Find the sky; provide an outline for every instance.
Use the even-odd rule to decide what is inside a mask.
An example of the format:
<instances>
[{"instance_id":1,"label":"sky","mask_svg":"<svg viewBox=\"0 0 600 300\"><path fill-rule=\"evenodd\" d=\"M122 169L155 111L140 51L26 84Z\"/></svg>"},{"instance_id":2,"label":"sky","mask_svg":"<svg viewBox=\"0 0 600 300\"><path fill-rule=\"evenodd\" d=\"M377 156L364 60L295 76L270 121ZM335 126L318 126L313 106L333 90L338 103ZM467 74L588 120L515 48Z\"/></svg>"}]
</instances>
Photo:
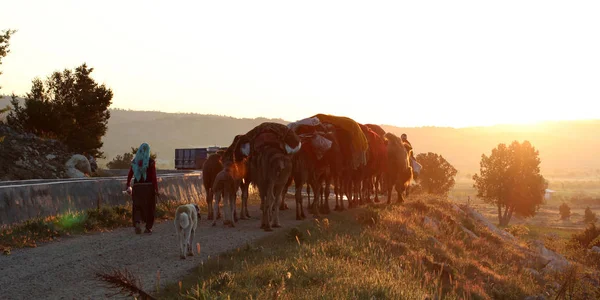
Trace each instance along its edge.
<instances>
[{"instance_id":1,"label":"sky","mask_svg":"<svg viewBox=\"0 0 600 300\"><path fill-rule=\"evenodd\" d=\"M111 88L114 93L112 108L226 115L237 117L269 117L294 121L320 113L348 116L359 122L405 126L444 126L457 127L528 123L546 120L600 119L600 1L255 1L53 1L1 0L0 30L11 28L19 31L11 38L10 52L0 66L0 93L22 95L29 91L33 77L45 78L53 72L74 68L85 62L94 69L93 78Z\"/></svg>"}]
</instances>

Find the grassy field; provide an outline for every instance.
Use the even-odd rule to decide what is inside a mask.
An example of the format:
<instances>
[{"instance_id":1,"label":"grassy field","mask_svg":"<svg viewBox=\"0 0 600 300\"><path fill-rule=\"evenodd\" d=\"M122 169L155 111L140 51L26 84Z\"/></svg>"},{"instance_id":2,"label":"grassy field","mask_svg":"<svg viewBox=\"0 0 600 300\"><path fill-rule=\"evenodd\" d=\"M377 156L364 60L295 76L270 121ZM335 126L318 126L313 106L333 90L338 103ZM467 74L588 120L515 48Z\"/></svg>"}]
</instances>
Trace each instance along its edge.
<instances>
[{"instance_id":1,"label":"grassy field","mask_svg":"<svg viewBox=\"0 0 600 300\"><path fill-rule=\"evenodd\" d=\"M586 227L583 217L585 208L590 207L592 211L600 215L600 179L593 177L580 177L568 178L560 176L546 178L549 182L549 188L555 191L551 196L539 209L534 217L525 219L514 216L511 220L511 224L519 224L558 229L580 230ZM456 184L449 194L449 198L458 203L462 203L466 204L470 200L471 205L483 214L491 221L496 224L498 223L497 212L497 208L484 202L477 198L477 192L473 187L473 181L462 177L457 178ZM562 203L566 203L571 209L571 218L568 220L560 220L559 207Z\"/></svg>"},{"instance_id":2,"label":"grassy field","mask_svg":"<svg viewBox=\"0 0 600 300\"><path fill-rule=\"evenodd\" d=\"M506 243L487 228L457 212L451 202L427 195L412 196L411 201L403 205L365 207L342 213L335 213L300 227L284 229L279 233L202 263L184 280L170 286L155 295L160 299L424 299L522 299L529 295L556 296L566 280L563 274L548 275L541 279L535 278L526 269L527 259L518 244ZM574 289L573 296L585 296L581 290L592 291L581 284ZM467 234L463 227L471 230L477 237ZM541 232L530 231L531 236L546 234ZM554 282L553 288L546 285Z\"/></svg>"}]
</instances>

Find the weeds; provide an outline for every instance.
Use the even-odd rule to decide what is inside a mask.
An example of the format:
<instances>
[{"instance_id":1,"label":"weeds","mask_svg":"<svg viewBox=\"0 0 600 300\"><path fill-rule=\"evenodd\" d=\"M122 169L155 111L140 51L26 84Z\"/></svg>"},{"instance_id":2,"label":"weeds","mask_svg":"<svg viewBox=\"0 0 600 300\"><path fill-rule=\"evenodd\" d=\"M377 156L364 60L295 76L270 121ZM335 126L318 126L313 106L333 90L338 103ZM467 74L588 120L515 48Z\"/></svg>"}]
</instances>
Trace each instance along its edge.
<instances>
[{"instance_id":1,"label":"weeds","mask_svg":"<svg viewBox=\"0 0 600 300\"><path fill-rule=\"evenodd\" d=\"M520 299L545 293L549 290L521 268L528 258L517 245L500 239L483 225L468 219L463 219L449 204L438 199L422 199L399 206L366 207L351 210L342 214L330 214L327 219L302 224L256 242L253 246L248 245L240 251L233 251L209 260L198 270L183 280L181 291L178 285L167 286L158 297L168 299L239 299L275 299L319 298L336 299L422 299L426 298L449 299ZM419 225L424 216L437 219L443 228L435 237L436 243L432 243L429 231ZM466 243L460 224L481 236ZM581 287L573 289L573 296L582 296ZM547 295L553 297L557 290Z\"/></svg>"}]
</instances>

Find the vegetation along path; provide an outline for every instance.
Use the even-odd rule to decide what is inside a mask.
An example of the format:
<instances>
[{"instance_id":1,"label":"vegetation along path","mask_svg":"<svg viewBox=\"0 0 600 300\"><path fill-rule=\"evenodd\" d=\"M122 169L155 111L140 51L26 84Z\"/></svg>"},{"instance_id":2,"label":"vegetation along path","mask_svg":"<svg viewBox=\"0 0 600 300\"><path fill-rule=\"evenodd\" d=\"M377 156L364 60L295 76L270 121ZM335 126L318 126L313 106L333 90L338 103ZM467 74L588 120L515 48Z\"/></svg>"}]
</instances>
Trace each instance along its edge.
<instances>
[{"instance_id":1,"label":"vegetation along path","mask_svg":"<svg viewBox=\"0 0 600 300\"><path fill-rule=\"evenodd\" d=\"M135 235L132 228L123 228L108 232L79 236L52 243L45 244L35 248L14 249L11 255L0 256L0 284L1 290L0 299L105 299L119 291L107 288L104 283L95 279L94 274L96 270L106 270L105 266L122 269L126 268L142 281L142 287L148 291L156 291L157 285L163 287L169 283L176 282L211 256L243 246L247 243L270 234L260 229L260 210L256 207L250 207L252 220L240 220L234 228L223 227L222 220L217 220L217 226L211 227L212 221L206 220L206 214L203 214L195 236L194 244L199 243L201 247L200 255L196 255L185 260L179 258L177 238L172 220L156 224L152 235ZM295 220L295 209L280 211L283 228L275 229L275 233L295 226L303 222ZM293 201L287 200L289 207L293 208ZM198 248L194 245L195 253Z\"/></svg>"}]
</instances>

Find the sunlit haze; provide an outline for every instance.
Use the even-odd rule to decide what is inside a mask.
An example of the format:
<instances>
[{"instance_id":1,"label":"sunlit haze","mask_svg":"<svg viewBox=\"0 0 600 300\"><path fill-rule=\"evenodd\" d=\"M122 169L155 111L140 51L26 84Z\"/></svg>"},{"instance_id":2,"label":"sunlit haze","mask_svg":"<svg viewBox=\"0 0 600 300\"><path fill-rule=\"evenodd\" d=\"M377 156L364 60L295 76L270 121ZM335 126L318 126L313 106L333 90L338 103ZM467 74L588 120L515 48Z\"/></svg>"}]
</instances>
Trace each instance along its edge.
<instances>
[{"instance_id":1,"label":"sunlit haze","mask_svg":"<svg viewBox=\"0 0 600 300\"><path fill-rule=\"evenodd\" d=\"M1 3L0 29L18 29L11 39L10 54L2 61L1 93L25 95L36 76L44 78L54 71L75 67L84 62L94 68L93 77L114 90L113 108L226 115L237 117L270 117L292 121L319 113L349 116L360 122L408 126L447 126L458 127L504 123L525 123L545 120L600 119L600 1L371 1L299 1L42 1L8 0Z\"/></svg>"}]
</instances>

